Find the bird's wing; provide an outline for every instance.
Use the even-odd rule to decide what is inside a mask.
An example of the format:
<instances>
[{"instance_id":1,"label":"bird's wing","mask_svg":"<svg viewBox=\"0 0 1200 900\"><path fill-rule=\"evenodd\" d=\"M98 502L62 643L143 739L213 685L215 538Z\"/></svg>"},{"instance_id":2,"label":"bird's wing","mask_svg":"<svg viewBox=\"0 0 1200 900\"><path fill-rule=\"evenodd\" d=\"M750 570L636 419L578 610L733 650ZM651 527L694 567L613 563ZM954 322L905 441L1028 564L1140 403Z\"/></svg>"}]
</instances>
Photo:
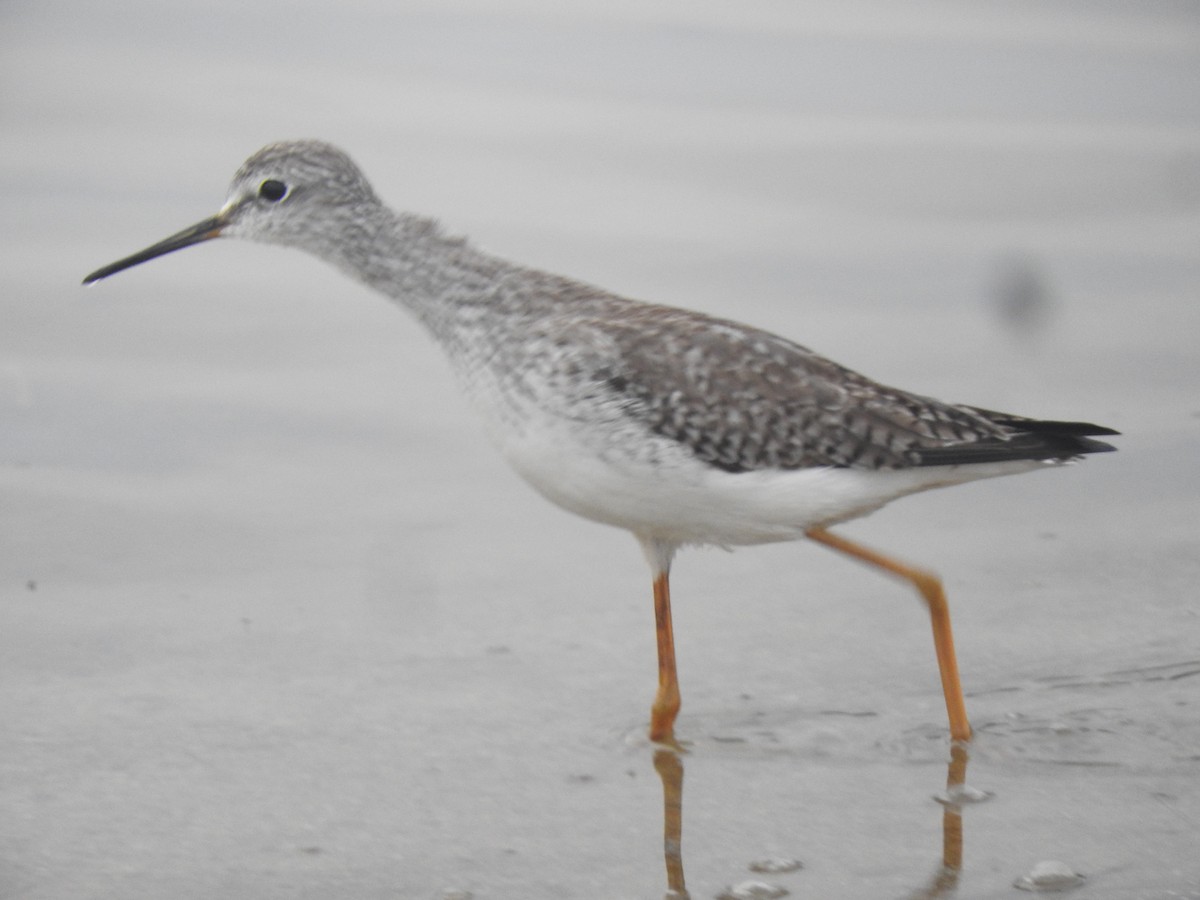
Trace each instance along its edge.
<instances>
[{"instance_id":1,"label":"bird's wing","mask_svg":"<svg viewBox=\"0 0 1200 900\"><path fill-rule=\"evenodd\" d=\"M872 469L969 464L1008 460L1065 458L1112 447L1082 436L1114 432L1081 423L1048 423L947 403L878 384L801 346L758 329L681 310L638 304L621 309L621 315L576 319L573 327L591 330L608 349L590 362L590 383L648 429L689 449L698 459L730 472L827 466Z\"/></svg>"}]
</instances>

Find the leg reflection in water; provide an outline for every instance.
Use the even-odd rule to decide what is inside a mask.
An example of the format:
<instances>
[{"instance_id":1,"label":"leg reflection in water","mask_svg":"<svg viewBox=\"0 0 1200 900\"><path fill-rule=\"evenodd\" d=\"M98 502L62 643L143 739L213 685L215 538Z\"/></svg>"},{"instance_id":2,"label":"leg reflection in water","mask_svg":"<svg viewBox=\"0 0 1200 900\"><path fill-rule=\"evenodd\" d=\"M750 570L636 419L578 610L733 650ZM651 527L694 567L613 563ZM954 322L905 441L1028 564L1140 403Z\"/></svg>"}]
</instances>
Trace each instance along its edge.
<instances>
[{"instance_id":1,"label":"leg reflection in water","mask_svg":"<svg viewBox=\"0 0 1200 900\"><path fill-rule=\"evenodd\" d=\"M986 799L991 795L973 790L965 784L969 756L966 742L955 741L951 744L945 791L936 798L942 806L942 848L941 861L930 881L909 894L907 900L935 900L951 896L957 889L963 862L963 806ZM684 766L680 750L659 744L654 751L654 767L662 782L663 798L663 849L667 880L667 890L663 900L689 900L690 896L686 888L682 850L682 803Z\"/></svg>"},{"instance_id":2,"label":"leg reflection in water","mask_svg":"<svg viewBox=\"0 0 1200 900\"><path fill-rule=\"evenodd\" d=\"M946 791L936 799L943 805L943 841L942 862L928 885L910 895L910 900L933 900L953 894L957 888L962 867L963 855L963 830L962 807L964 803L985 799L987 795L977 794L966 786L965 780L969 757L965 742L953 741L948 769Z\"/></svg>"},{"instance_id":3,"label":"leg reflection in water","mask_svg":"<svg viewBox=\"0 0 1200 900\"><path fill-rule=\"evenodd\" d=\"M688 900L689 896L686 889L681 851L682 837L682 797L683 765L678 751L660 746L654 752L654 766L662 781L664 807L663 811L664 827L664 858L667 875L667 890L664 900Z\"/></svg>"}]
</instances>

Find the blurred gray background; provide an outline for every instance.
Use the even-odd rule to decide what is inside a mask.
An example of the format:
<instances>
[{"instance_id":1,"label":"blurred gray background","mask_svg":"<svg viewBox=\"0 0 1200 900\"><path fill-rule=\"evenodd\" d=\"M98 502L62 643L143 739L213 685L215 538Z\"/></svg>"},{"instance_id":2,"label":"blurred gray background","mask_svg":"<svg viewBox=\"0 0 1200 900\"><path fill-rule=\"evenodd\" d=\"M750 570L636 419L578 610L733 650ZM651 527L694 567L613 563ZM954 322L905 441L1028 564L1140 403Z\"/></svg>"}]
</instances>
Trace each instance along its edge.
<instances>
[{"instance_id":1,"label":"blurred gray background","mask_svg":"<svg viewBox=\"0 0 1200 900\"><path fill-rule=\"evenodd\" d=\"M1013 897L1012 880L1049 857L1088 874L1087 898L1200 897L1197 685L1200 378L1200 8L1189 2L442 3L0 2L0 898L233 898L652 897L663 894L661 792L642 734L655 680L648 573L629 536L568 517L531 493L490 450L426 336L388 303L295 251L218 241L81 289L82 275L217 211L234 168L264 142L303 136L333 141L351 153L390 204L433 215L490 251L645 299L695 308L776 330L882 381L948 399L1035 416L1086 419L1121 429L1120 451L1073 468L910 498L845 532L941 571L949 587L976 738L970 781L997 796L966 811L960 897ZM940 860L946 725L924 613L904 589L813 546L683 553L674 573L687 771L683 855L693 897L714 897L764 855L799 856L806 869L773 879L801 897L904 897L926 883Z\"/></svg>"}]
</instances>

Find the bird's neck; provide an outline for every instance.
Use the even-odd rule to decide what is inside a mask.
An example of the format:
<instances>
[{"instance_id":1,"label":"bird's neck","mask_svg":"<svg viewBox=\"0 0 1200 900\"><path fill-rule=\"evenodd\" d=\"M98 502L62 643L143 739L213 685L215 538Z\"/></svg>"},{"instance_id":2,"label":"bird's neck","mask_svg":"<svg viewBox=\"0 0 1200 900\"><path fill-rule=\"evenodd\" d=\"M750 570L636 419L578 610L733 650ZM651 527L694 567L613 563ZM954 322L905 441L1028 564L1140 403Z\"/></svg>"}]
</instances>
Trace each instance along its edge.
<instances>
[{"instance_id":1,"label":"bird's neck","mask_svg":"<svg viewBox=\"0 0 1200 900\"><path fill-rule=\"evenodd\" d=\"M447 236L434 220L410 214L397 214L381 207L368 218L355 222L356 239L339 242L335 257L330 260L351 275L409 310L442 342L453 341L457 332L492 308L497 284L518 267L477 250L461 238Z\"/></svg>"}]
</instances>

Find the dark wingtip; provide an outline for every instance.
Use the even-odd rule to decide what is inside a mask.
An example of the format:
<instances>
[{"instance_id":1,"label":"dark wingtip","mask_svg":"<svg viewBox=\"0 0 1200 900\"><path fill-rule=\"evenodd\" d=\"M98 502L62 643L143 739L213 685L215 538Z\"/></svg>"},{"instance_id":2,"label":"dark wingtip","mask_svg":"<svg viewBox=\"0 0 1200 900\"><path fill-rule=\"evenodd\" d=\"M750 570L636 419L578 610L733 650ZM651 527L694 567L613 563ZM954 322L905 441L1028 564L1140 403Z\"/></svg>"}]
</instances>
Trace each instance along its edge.
<instances>
[{"instance_id":1,"label":"dark wingtip","mask_svg":"<svg viewBox=\"0 0 1200 900\"><path fill-rule=\"evenodd\" d=\"M1075 437L1074 439L1078 447L1076 452L1082 454L1105 452L1114 452L1118 449L1111 444L1086 437ZM1095 433L1106 435L1119 435L1119 432L1109 430Z\"/></svg>"},{"instance_id":2,"label":"dark wingtip","mask_svg":"<svg viewBox=\"0 0 1200 900\"><path fill-rule=\"evenodd\" d=\"M1022 460L1055 460L1064 461L1095 453L1113 452L1118 449L1111 444L1095 439L1089 435L1117 435L1116 431L1084 423L1065 423L1017 420L1011 424L1017 431L1006 438L918 450L918 466L963 465Z\"/></svg>"},{"instance_id":3,"label":"dark wingtip","mask_svg":"<svg viewBox=\"0 0 1200 900\"><path fill-rule=\"evenodd\" d=\"M1115 429L1084 422L1065 422L1045 421L1023 422L1017 421L1013 426L1023 431L1035 433L1044 433L1082 437L1091 436L1116 436L1121 433Z\"/></svg>"},{"instance_id":4,"label":"dark wingtip","mask_svg":"<svg viewBox=\"0 0 1200 900\"><path fill-rule=\"evenodd\" d=\"M1094 453L1113 452L1118 449L1112 444L1094 439L1094 436L1114 436L1120 434L1116 430L1083 422L1065 422L1034 420L1030 421L1018 420L1010 424L1018 432L1010 437L1008 443L1017 448L1024 448L1029 458L1066 459Z\"/></svg>"}]
</instances>

